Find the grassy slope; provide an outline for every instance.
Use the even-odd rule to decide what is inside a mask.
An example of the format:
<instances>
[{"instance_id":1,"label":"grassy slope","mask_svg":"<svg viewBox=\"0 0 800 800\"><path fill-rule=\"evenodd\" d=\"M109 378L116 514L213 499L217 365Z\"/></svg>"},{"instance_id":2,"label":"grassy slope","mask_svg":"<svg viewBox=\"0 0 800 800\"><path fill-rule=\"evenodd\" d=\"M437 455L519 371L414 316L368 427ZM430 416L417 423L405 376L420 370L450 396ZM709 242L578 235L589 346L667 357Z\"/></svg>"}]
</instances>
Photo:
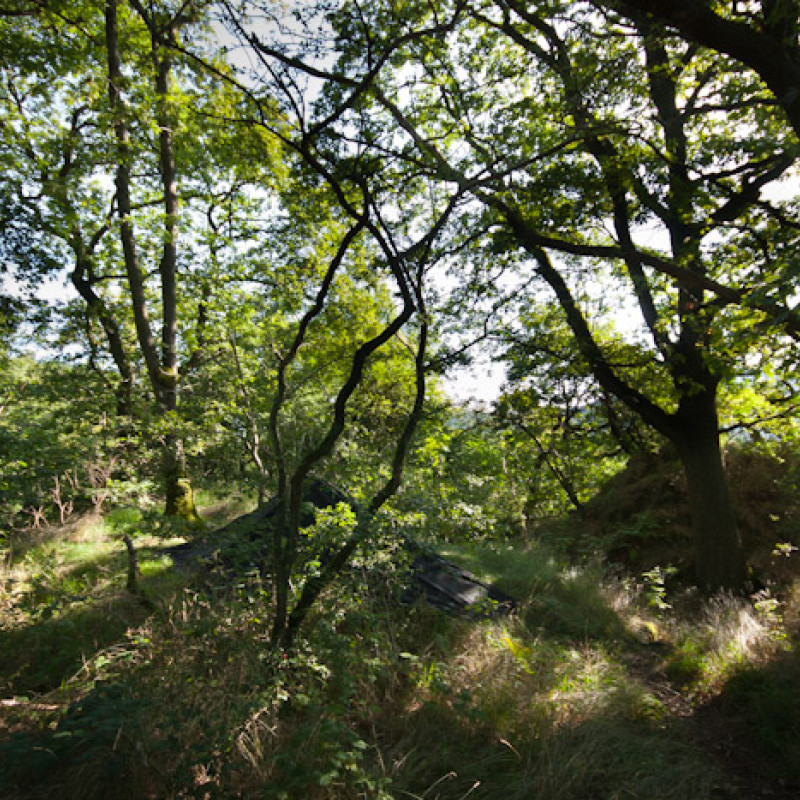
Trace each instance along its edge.
<instances>
[{"instance_id":1,"label":"grassy slope","mask_svg":"<svg viewBox=\"0 0 800 800\"><path fill-rule=\"evenodd\" d=\"M627 571L596 557L569 563L541 541L511 546L450 546L445 553L522 600L518 613L505 620L474 622L448 619L427 608L397 606L392 571L373 568L367 581L360 572L330 595L295 654L273 653L268 646L270 592L254 578L190 581L154 550L157 540L138 535L143 587L151 607L124 592L126 565L119 530L135 531L138 517L87 522L48 532L2 568L0 592L0 796L10 798L232 798L534 798L541 800L652 798L683 800L794 798L800 794L800 665L796 645L800 603L796 554L790 548L771 555L767 539L789 543L790 529L758 535L759 513L787 519L792 498L777 495L748 505L748 539L765 577L776 576L773 590L749 601L719 597L708 603L668 582L669 569L653 570L652 558L668 556L681 530L664 522L676 500L643 506L643 496L653 497L629 477L623 484L630 499L605 500L608 514L599 509L582 539L570 525L569 546L586 553L599 541L627 563Z\"/></svg>"}]
</instances>

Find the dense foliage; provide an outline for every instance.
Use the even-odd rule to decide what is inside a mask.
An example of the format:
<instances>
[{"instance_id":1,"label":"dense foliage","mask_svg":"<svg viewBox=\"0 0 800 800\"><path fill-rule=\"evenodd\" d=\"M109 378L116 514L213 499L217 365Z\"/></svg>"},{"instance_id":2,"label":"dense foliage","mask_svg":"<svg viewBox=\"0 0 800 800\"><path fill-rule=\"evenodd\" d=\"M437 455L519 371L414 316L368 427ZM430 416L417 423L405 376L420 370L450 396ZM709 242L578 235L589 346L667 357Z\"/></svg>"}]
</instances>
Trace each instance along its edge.
<instances>
[{"instance_id":1,"label":"dense foliage","mask_svg":"<svg viewBox=\"0 0 800 800\"><path fill-rule=\"evenodd\" d=\"M586 0L375 0L277 4L269 0L5 0L0 8L0 687L11 721L0 726L1 792L103 797L123 775L133 797L498 796L504 773L514 774L502 793L522 797L745 797L753 783L707 772L682 739L706 744L677 722L714 699L752 715L762 701L781 724L757 723L763 764L773 741L777 776L792 793L799 731L775 709L797 698L768 664L776 658L796 673L796 494L800 111L800 8L795 0L742 3ZM518 598L510 619L450 622L411 602L409 560L426 549L449 554ZM503 377L478 401L458 385L473 359L493 360ZM478 760L471 766L437 742L444 725ZM567 774L570 748L607 771ZM645 757L649 766L631 779L622 751ZM320 486L335 500L314 509L308 500ZM220 524L254 507L269 515ZM672 762L686 769L671 783L664 775ZM163 749L174 766L153 765Z\"/></svg>"}]
</instances>

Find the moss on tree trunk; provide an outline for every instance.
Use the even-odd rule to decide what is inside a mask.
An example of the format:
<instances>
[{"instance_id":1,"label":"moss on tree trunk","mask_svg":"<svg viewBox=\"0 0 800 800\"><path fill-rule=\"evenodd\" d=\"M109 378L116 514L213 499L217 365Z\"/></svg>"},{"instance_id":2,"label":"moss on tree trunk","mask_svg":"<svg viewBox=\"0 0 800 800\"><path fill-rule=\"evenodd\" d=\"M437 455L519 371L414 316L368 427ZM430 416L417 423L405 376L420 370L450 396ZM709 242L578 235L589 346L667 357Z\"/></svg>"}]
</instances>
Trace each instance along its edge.
<instances>
[{"instance_id":1,"label":"moss on tree trunk","mask_svg":"<svg viewBox=\"0 0 800 800\"><path fill-rule=\"evenodd\" d=\"M203 522L196 509L193 489L191 483L185 474L181 443L169 437L165 447L163 468L165 485L165 512L166 516L178 517L193 528L203 528Z\"/></svg>"},{"instance_id":2,"label":"moss on tree trunk","mask_svg":"<svg viewBox=\"0 0 800 800\"><path fill-rule=\"evenodd\" d=\"M203 527L203 522L196 509L193 490L190 481L184 477L167 482L166 491L166 502L165 513L169 516L177 516L193 527Z\"/></svg>"}]
</instances>

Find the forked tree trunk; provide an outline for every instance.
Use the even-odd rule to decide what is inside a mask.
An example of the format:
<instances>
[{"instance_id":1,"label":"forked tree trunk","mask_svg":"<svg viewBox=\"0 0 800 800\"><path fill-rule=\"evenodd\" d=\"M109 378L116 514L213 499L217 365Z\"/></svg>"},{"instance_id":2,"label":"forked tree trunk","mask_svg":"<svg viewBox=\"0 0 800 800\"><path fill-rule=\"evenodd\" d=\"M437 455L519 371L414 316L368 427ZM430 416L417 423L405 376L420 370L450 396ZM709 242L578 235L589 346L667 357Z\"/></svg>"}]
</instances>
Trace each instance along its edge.
<instances>
[{"instance_id":1,"label":"forked tree trunk","mask_svg":"<svg viewBox=\"0 0 800 800\"><path fill-rule=\"evenodd\" d=\"M169 96L171 63L165 46L180 22L176 16L163 31L140 2L131 1L151 33L155 78L156 121L159 129L159 164L164 195L164 220L162 252L158 270L161 283L161 340L160 353L150 320L145 273L139 262L131 195L133 151L122 89L125 84L120 49L117 0L106 0L105 11L109 103L114 119L113 125L116 144L116 202L120 225L120 235L138 342L159 410L164 415L176 411L178 404L179 372L177 361L177 282L178 195L173 138L173 121L169 108ZM186 477L182 444L177 436L168 434L164 443L163 468L166 515L183 517L191 526L202 523L196 511L191 486Z\"/></svg>"}]
</instances>

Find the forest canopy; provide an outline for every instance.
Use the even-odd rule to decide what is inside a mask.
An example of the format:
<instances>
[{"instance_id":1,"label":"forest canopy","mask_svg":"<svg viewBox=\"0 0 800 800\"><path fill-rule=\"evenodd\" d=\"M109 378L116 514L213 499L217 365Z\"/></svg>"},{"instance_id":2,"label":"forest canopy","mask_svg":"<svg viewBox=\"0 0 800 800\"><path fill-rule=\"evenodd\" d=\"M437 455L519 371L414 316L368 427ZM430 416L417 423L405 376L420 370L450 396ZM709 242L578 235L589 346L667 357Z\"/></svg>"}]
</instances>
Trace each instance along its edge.
<instances>
[{"instance_id":1,"label":"forest canopy","mask_svg":"<svg viewBox=\"0 0 800 800\"><path fill-rule=\"evenodd\" d=\"M242 509L272 509L245 547L255 550L270 651L289 654L330 597L364 562L385 563L407 547L489 542L512 547L548 539L568 558L618 561L658 594L670 575L703 594L751 595L767 586L758 552L791 553L797 535L786 508L765 512L775 526L755 524L736 478L761 457L795 475L800 327L800 8L795 0L684 3L671 0L327 0L281 3L270 0L0 0L0 548L7 554L39 532L89 513L118 515L136 574L134 533L173 538L209 551L219 544L205 508L208 498L243 498ZM497 369L482 398L464 397L470 365L489 362ZM622 525L604 503L628 481L633 519ZM650 562L641 555L649 537L666 546ZM336 500L311 509L320 485ZM656 507L667 494L679 504L670 513Z\"/></svg>"},{"instance_id":2,"label":"forest canopy","mask_svg":"<svg viewBox=\"0 0 800 800\"><path fill-rule=\"evenodd\" d=\"M497 418L512 436L527 427L546 462L559 428L606 428L611 452L672 446L683 465L689 493L697 581L708 589L743 587L748 573L723 465L720 430L758 437L760 426L780 419L791 427L794 378L797 217L795 96L759 55L766 46L792 66L799 59L791 3L768 3L757 13L702 4L691 14L670 3L422 3L281 7L271 3L13 4L3 10L3 236L5 349L11 387L20 348L91 369L115 408L103 411L116 436L142 436L141 457L162 461L145 469L163 485L166 512L196 522L187 458L221 450L260 491L287 497L289 540L295 538L302 485L319 469L380 506L395 492L423 409L423 377L445 374L479 351L511 366ZM34 507L51 488L18 469L7 478L27 486L17 505ZM36 300L38 286L68 281L62 301ZM563 472L557 479L571 506L580 506L576 488ZM354 471L354 451L369 462ZM365 451L388 455L383 466Z\"/></svg>"}]
</instances>

